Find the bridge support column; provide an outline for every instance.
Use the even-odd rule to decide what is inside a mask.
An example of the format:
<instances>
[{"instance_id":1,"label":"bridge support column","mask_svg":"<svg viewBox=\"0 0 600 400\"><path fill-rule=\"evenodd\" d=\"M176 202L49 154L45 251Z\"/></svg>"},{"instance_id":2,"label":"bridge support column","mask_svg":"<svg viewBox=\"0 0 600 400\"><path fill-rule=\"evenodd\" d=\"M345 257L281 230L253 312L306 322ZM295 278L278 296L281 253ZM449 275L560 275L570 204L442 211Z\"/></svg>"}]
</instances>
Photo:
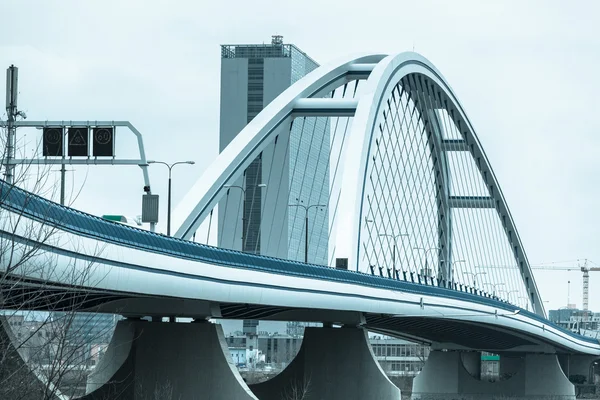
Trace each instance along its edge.
<instances>
[{"instance_id":1,"label":"bridge support column","mask_svg":"<svg viewBox=\"0 0 600 400\"><path fill-rule=\"evenodd\" d=\"M515 353L501 353L499 363L499 371L500 379L504 380L509 379L520 371L524 368L525 358L525 354Z\"/></svg>"},{"instance_id":2,"label":"bridge support column","mask_svg":"<svg viewBox=\"0 0 600 400\"><path fill-rule=\"evenodd\" d=\"M579 377L585 377L585 383L593 383L594 379L592 375L593 373L592 365L594 361L597 361L600 357L585 355L560 355L559 360L562 370L566 376L578 381Z\"/></svg>"},{"instance_id":3,"label":"bridge support column","mask_svg":"<svg viewBox=\"0 0 600 400\"><path fill-rule=\"evenodd\" d=\"M207 322L181 323L151 322L136 320L119 321L107 351L94 371L88 379L86 400L121 398L136 400L160 398L169 399L222 399L243 400L256 399L239 374L231 359L221 326Z\"/></svg>"},{"instance_id":4,"label":"bridge support column","mask_svg":"<svg viewBox=\"0 0 600 400\"><path fill-rule=\"evenodd\" d=\"M0 383L0 399L14 399L31 400L43 398L48 398L54 400L58 400L59 391L50 383L41 381L38 377L29 367L17 349L19 342L14 336L13 332L6 317L0 315Z\"/></svg>"},{"instance_id":5,"label":"bridge support column","mask_svg":"<svg viewBox=\"0 0 600 400\"><path fill-rule=\"evenodd\" d=\"M401 396L400 390L386 376L375 359L368 342L367 333L363 328L306 328L301 348L296 357L285 370L271 380L251 386L252 390L260 400L277 400L289 398L295 398L307 400L360 400L365 399L400 400Z\"/></svg>"},{"instance_id":6,"label":"bridge support column","mask_svg":"<svg viewBox=\"0 0 600 400\"><path fill-rule=\"evenodd\" d=\"M461 356L462 362L465 368L469 374L477 380L481 379L481 352L475 351L471 351L467 352L461 352Z\"/></svg>"},{"instance_id":7,"label":"bridge support column","mask_svg":"<svg viewBox=\"0 0 600 400\"><path fill-rule=\"evenodd\" d=\"M545 395L549 398L575 399L575 390L561 369L556 355L548 354L525 354L522 366L512 377L507 380L496 382L487 382L475 379L466 369L459 352L432 351L421 372L413 381L413 391L412 398L426 400L433 399L438 400L453 399L459 396L464 399L493 399L497 397L509 396L513 399L544 398Z\"/></svg>"}]
</instances>

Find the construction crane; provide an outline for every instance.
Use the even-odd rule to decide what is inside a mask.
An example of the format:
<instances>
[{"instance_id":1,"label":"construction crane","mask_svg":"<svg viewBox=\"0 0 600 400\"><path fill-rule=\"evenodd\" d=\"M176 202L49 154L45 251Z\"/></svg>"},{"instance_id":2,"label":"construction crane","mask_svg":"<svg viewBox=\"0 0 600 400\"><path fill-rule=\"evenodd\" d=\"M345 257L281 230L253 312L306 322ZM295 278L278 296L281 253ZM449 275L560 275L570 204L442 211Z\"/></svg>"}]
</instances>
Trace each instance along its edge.
<instances>
[{"instance_id":1,"label":"construction crane","mask_svg":"<svg viewBox=\"0 0 600 400\"><path fill-rule=\"evenodd\" d=\"M583 310L586 311L589 309L589 272L596 272L600 271L600 267L588 267L589 261L588 259L583 259L583 265L573 266L555 266L539 265L535 265L530 268L535 269L539 269L552 271L552 270L556 271L563 270L569 271L576 270L583 272Z\"/></svg>"},{"instance_id":2,"label":"construction crane","mask_svg":"<svg viewBox=\"0 0 600 400\"><path fill-rule=\"evenodd\" d=\"M589 272L596 272L600 271L600 267L589 267L588 263L597 264L592 262L587 259L575 260L578 262L583 260L583 265L579 264L576 266L553 266L548 264L558 264L558 262L546 263L547 264L532 265L531 268L535 269L551 271L581 271L583 274L583 310L586 311L589 309ZM511 269L515 268L510 266L500 266L494 265L492 266L485 266L489 268Z\"/></svg>"}]
</instances>

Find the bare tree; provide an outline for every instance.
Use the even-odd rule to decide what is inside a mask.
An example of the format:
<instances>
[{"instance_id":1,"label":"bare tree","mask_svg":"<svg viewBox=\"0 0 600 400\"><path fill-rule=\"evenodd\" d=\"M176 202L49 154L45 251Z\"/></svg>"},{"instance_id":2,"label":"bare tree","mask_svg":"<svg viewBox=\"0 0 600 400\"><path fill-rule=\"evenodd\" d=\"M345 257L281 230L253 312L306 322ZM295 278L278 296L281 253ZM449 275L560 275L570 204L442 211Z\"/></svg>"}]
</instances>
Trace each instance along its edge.
<instances>
[{"instance_id":1,"label":"bare tree","mask_svg":"<svg viewBox=\"0 0 600 400\"><path fill-rule=\"evenodd\" d=\"M96 355L90 346L98 338L82 336L78 330L95 323L93 314L87 315L88 321L81 321L82 315L77 312L87 304L89 295L83 288L97 285L104 278L98 275L97 267L92 260L102 252L102 246L86 250L71 239L69 243L80 253L90 252L87 259L81 260L62 258L48 248L60 248L66 240L56 226L64 214L56 213L56 207L47 202L38 201L38 196L51 199L56 197L56 185L52 178L49 168L23 164L14 169L14 186L0 180L0 327L0 398L17 400L71 398L79 394L76 390L61 394L61 388L67 386L85 387L85 380L91 366L90 362ZM6 155L6 131L0 128L0 144L4 160ZM26 143L17 143L21 152L25 153ZM112 332L99 332L94 335L108 335ZM59 288L56 282L67 285ZM15 187L28 189L23 191Z\"/></svg>"},{"instance_id":2,"label":"bare tree","mask_svg":"<svg viewBox=\"0 0 600 400\"><path fill-rule=\"evenodd\" d=\"M282 400L306 400L309 398L310 390L310 386L311 380L310 376L305 376L300 379L293 379L290 383L285 389L283 393Z\"/></svg>"}]
</instances>

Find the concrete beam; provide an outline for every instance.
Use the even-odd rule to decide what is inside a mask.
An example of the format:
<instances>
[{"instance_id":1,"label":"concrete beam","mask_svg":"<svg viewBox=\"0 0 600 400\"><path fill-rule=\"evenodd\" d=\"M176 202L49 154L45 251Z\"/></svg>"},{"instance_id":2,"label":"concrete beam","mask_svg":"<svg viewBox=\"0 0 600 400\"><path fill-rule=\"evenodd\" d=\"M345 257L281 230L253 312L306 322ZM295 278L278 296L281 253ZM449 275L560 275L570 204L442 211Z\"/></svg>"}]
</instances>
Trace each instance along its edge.
<instances>
[{"instance_id":1,"label":"concrete beam","mask_svg":"<svg viewBox=\"0 0 600 400\"><path fill-rule=\"evenodd\" d=\"M198 319L217 318L221 318L220 304L203 300L150 297L132 297L130 298L120 299L106 302L96 307L83 311L118 314L128 317L135 316L142 316L161 317L169 315L172 316Z\"/></svg>"},{"instance_id":2,"label":"concrete beam","mask_svg":"<svg viewBox=\"0 0 600 400\"><path fill-rule=\"evenodd\" d=\"M367 399L400 400L400 390L387 377L376 360L368 343L367 331L361 328L306 328L301 349L296 357L285 370L271 380L250 387L260 400L276 400L292 398L307 400L358 400Z\"/></svg>"},{"instance_id":3,"label":"concrete beam","mask_svg":"<svg viewBox=\"0 0 600 400\"><path fill-rule=\"evenodd\" d=\"M261 320L288 321L315 322L327 322L339 325L344 325L359 326L365 324L365 318L363 313L352 311L335 310L313 309L295 309L293 310L287 310L267 316L261 318Z\"/></svg>"},{"instance_id":4,"label":"concrete beam","mask_svg":"<svg viewBox=\"0 0 600 400\"><path fill-rule=\"evenodd\" d=\"M449 196L449 204L451 208L495 208L495 202L493 198L488 196Z\"/></svg>"},{"instance_id":5,"label":"concrete beam","mask_svg":"<svg viewBox=\"0 0 600 400\"><path fill-rule=\"evenodd\" d=\"M446 140L442 140L441 145L443 151L469 151L468 145L467 144L464 140L460 139L444 139Z\"/></svg>"},{"instance_id":6,"label":"concrete beam","mask_svg":"<svg viewBox=\"0 0 600 400\"><path fill-rule=\"evenodd\" d=\"M358 99L342 99L320 98L304 98L296 100L292 114L293 117L315 117L319 116L336 117L353 117L356 111L358 104Z\"/></svg>"}]
</instances>

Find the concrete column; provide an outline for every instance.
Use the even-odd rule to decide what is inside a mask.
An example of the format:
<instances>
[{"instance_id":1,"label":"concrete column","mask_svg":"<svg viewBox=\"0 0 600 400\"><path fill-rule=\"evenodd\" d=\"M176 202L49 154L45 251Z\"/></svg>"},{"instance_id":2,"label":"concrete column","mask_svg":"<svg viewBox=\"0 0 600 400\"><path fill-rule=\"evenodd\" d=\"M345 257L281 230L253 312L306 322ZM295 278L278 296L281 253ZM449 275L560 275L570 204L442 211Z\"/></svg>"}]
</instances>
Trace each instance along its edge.
<instances>
[{"instance_id":1,"label":"concrete column","mask_svg":"<svg viewBox=\"0 0 600 400\"><path fill-rule=\"evenodd\" d=\"M596 356L584 355L576 355L564 354L558 356L561 367L564 373L568 377L579 375L586 377L586 383L594 383L594 378L592 375L592 364L600 358Z\"/></svg>"},{"instance_id":2,"label":"concrete column","mask_svg":"<svg viewBox=\"0 0 600 400\"><path fill-rule=\"evenodd\" d=\"M508 379L516 374L524 368L525 362L525 355L518 353L501 353L499 363L499 371L500 379L504 380Z\"/></svg>"},{"instance_id":3,"label":"concrete column","mask_svg":"<svg viewBox=\"0 0 600 400\"><path fill-rule=\"evenodd\" d=\"M54 400L58 400L58 395L62 395L59 390L51 384L47 382L44 376L39 376L31 370L17 349L17 347L24 351L23 347L19 346L20 342L16 339L8 322L6 317L0 315L0 383L0 399L10 399L33 400L43 398L49 398ZM37 349L34 351L43 351Z\"/></svg>"},{"instance_id":4,"label":"concrete column","mask_svg":"<svg viewBox=\"0 0 600 400\"><path fill-rule=\"evenodd\" d=\"M485 382L472 377L465 368L462 362L460 352L454 352L432 351L421 372L413 382L413 399L429 399L433 398L437 400L454 399L458 396L465 399L488 399L492 396L505 396L515 399L547 396L550 398L559 397L563 400L576 398L574 388L562 371L555 354L525 354L523 365L509 380L494 382Z\"/></svg>"},{"instance_id":5,"label":"concrete column","mask_svg":"<svg viewBox=\"0 0 600 400\"><path fill-rule=\"evenodd\" d=\"M104 356L88 379L86 400L121 398L136 400L155 398L168 399L222 399L243 400L256 399L239 374L231 359L221 326L205 322L183 323L169 323L125 320L118 322L113 338Z\"/></svg>"},{"instance_id":6,"label":"concrete column","mask_svg":"<svg viewBox=\"0 0 600 400\"><path fill-rule=\"evenodd\" d=\"M400 400L401 396L400 390L386 376L376 360L368 343L367 332L361 328L305 328L304 338L300 351L287 368L271 380L250 387L260 400L279 400L289 398L296 398L306 400L361 400L366 399L389 400Z\"/></svg>"},{"instance_id":7,"label":"concrete column","mask_svg":"<svg viewBox=\"0 0 600 400\"><path fill-rule=\"evenodd\" d=\"M474 378L478 380L481 379L481 352L475 351L468 352L460 352L463 365L467 372Z\"/></svg>"}]
</instances>

